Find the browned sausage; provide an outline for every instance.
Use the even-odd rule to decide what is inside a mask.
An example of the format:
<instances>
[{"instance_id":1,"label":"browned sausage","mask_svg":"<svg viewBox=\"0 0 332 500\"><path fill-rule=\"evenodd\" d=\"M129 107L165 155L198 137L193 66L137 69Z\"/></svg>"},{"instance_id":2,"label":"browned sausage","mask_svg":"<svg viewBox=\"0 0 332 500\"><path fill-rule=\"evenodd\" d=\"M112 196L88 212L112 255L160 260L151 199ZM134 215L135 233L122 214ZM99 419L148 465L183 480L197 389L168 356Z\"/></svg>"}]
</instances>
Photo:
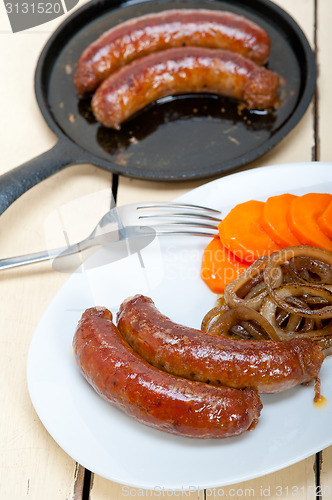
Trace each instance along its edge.
<instances>
[{"instance_id":1,"label":"browned sausage","mask_svg":"<svg viewBox=\"0 0 332 500\"><path fill-rule=\"evenodd\" d=\"M182 47L157 52L141 58L127 65L110 75L97 89L92 100L92 109L97 120L108 127L119 129L122 122L135 113L152 102L163 97L188 93L208 93L217 94L240 100L249 108L261 110L274 107L277 103L279 82L278 76L274 73L246 58L233 52L220 49L213 49L193 47Z\"/></svg>"},{"instance_id":2,"label":"browned sausage","mask_svg":"<svg viewBox=\"0 0 332 500\"><path fill-rule=\"evenodd\" d=\"M252 389L239 390L227 388L219 388L173 376L157 369L145 362L125 341L112 321L112 314L105 307L87 309L79 322L73 341L74 354L78 365L85 378L104 399L138 421L154 428L183 436L197 438L223 438L240 434L254 426L257 422L262 406L256 391Z\"/></svg>"},{"instance_id":3,"label":"browned sausage","mask_svg":"<svg viewBox=\"0 0 332 500\"><path fill-rule=\"evenodd\" d=\"M98 39L86 48L80 57L74 77L74 83L80 96L90 93L113 71L135 59L156 51L185 45L218 48L224 48L236 51L260 64L265 64L268 58L270 50L270 39L265 31L253 22L243 17L229 12L201 9L173 9L158 13L154 13L131 19L116 26L107 31Z\"/></svg>"},{"instance_id":4,"label":"browned sausage","mask_svg":"<svg viewBox=\"0 0 332 500\"><path fill-rule=\"evenodd\" d=\"M122 303L118 317L118 328L123 336L136 352L153 365L170 373L190 379L237 388L252 387L263 393L281 392L294 386L317 378L324 358L320 346L310 340L293 340L288 342L237 340L219 337L177 324L159 312L151 299L138 294Z\"/></svg>"}]
</instances>

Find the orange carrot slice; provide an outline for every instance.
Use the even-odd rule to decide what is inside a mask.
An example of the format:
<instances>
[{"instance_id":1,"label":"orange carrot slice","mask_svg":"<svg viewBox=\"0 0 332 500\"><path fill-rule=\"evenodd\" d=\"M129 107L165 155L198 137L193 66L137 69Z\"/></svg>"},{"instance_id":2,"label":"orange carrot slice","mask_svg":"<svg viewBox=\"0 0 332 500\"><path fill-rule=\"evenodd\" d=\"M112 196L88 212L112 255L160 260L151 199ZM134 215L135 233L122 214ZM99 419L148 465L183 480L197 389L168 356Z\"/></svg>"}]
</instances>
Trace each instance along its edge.
<instances>
[{"instance_id":1,"label":"orange carrot slice","mask_svg":"<svg viewBox=\"0 0 332 500\"><path fill-rule=\"evenodd\" d=\"M293 199L288 214L288 224L295 235L303 245L311 245L332 251L332 242L324 233L320 228L317 221L321 214L325 211L332 199L332 195L324 193L309 193Z\"/></svg>"},{"instance_id":2,"label":"orange carrot slice","mask_svg":"<svg viewBox=\"0 0 332 500\"><path fill-rule=\"evenodd\" d=\"M332 239L332 200L327 207L319 217L318 216L317 222L322 232L323 231L326 235L326 236Z\"/></svg>"},{"instance_id":3,"label":"orange carrot slice","mask_svg":"<svg viewBox=\"0 0 332 500\"><path fill-rule=\"evenodd\" d=\"M220 239L223 245L235 255L238 259L251 263L261 256L268 255L273 252L281 249L263 229L262 225L264 202L254 200L250 200L241 204L236 205L222 221L218 226Z\"/></svg>"},{"instance_id":4,"label":"orange carrot slice","mask_svg":"<svg viewBox=\"0 0 332 500\"><path fill-rule=\"evenodd\" d=\"M238 259L221 244L219 237L215 237L208 244L203 254L201 269L201 277L203 280L214 293L223 293L225 286L248 268L249 264L241 261Z\"/></svg>"},{"instance_id":5,"label":"orange carrot slice","mask_svg":"<svg viewBox=\"0 0 332 500\"><path fill-rule=\"evenodd\" d=\"M268 198L264 205L263 214L262 225L264 229L273 240L282 248L290 246L300 245L300 241L296 237L291 231L287 221L287 216L291 203L296 196L288 193L275 196Z\"/></svg>"}]
</instances>

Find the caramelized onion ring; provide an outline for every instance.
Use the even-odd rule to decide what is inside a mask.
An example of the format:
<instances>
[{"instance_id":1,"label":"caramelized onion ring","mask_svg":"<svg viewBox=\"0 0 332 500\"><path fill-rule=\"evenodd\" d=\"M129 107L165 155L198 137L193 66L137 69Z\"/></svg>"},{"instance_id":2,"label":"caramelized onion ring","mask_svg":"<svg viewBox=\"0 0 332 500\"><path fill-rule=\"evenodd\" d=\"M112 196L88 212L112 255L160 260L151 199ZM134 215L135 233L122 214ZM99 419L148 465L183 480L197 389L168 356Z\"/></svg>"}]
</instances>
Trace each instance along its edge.
<instances>
[{"instance_id":1,"label":"caramelized onion ring","mask_svg":"<svg viewBox=\"0 0 332 500\"><path fill-rule=\"evenodd\" d=\"M280 275L280 266L284 263L296 257L309 257L328 264L332 268L332 253L322 249L308 246L298 246L296 247L289 247L272 254L267 261L264 271L264 279L269 296L273 298L276 303L282 308L288 312L295 314L299 314L305 317L319 318L324 319L332 316L332 296L330 291L325 287L318 285L300 285L295 283L291 285L285 285L281 288L276 289L276 281L275 276ZM304 295L323 297L330 305L318 309L302 308L295 307L285 300L285 297Z\"/></svg>"},{"instance_id":2,"label":"caramelized onion ring","mask_svg":"<svg viewBox=\"0 0 332 500\"><path fill-rule=\"evenodd\" d=\"M250 334L257 340L266 340L268 339L279 340L271 324L256 310L243 305L240 305L235 308L227 308L226 306L216 307L203 318L201 329L206 332L211 334L218 335L229 336L229 330L240 322L243 328L245 329L244 322L252 322L255 324L250 329ZM259 328L255 327L256 324Z\"/></svg>"},{"instance_id":3,"label":"caramelized onion ring","mask_svg":"<svg viewBox=\"0 0 332 500\"><path fill-rule=\"evenodd\" d=\"M270 295L277 305L289 313L302 316L306 318L315 318L324 319L332 317L332 293L328 290L322 287L296 284L287 284L272 290L274 291ZM318 309L311 309L307 304L307 302L301 307L294 305L287 300L288 298L297 297L303 297L305 301L307 295L309 300L312 295L313 298L320 297L330 304L328 306L324 306Z\"/></svg>"},{"instance_id":4,"label":"caramelized onion ring","mask_svg":"<svg viewBox=\"0 0 332 500\"><path fill-rule=\"evenodd\" d=\"M265 287L257 294L253 294L246 299L246 295L252 291L254 287L259 286L263 281L264 277L263 272L267 263L267 257L263 257L258 259L247 269L225 287L224 294L224 298L227 305L231 308L243 305L257 310L259 309L264 298L267 294ZM238 293L242 291L241 296ZM251 287L247 285L251 283Z\"/></svg>"},{"instance_id":5,"label":"caramelized onion ring","mask_svg":"<svg viewBox=\"0 0 332 500\"><path fill-rule=\"evenodd\" d=\"M278 270L283 263L290 261L296 257L309 257L313 259L316 259L325 263L332 267L332 252L327 251L316 247L300 245L298 246L288 247L272 254L268 259L264 271L264 278L268 292L272 294L275 287L275 277L281 272Z\"/></svg>"},{"instance_id":6,"label":"caramelized onion ring","mask_svg":"<svg viewBox=\"0 0 332 500\"><path fill-rule=\"evenodd\" d=\"M215 330L215 323L217 318L229 309L229 307L225 305L217 305L206 313L201 323L201 330L205 332L214 333L212 330Z\"/></svg>"},{"instance_id":7,"label":"caramelized onion ring","mask_svg":"<svg viewBox=\"0 0 332 500\"><path fill-rule=\"evenodd\" d=\"M321 260L311 258L308 256L299 255L301 256L294 257L289 260L289 267L291 271L295 274L296 278L305 283L315 284L332 285L332 269L331 265Z\"/></svg>"},{"instance_id":8,"label":"caramelized onion ring","mask_svg":"<svg viewBox=\"0 0 332 500\"><path fill-rule=\"evenodd\" d=\"M288 341L294 338L309 338L318 342L322 347L325 350L332 347L332 318L325 327L316 330L303 328L302 330L294 331L286 331L279 327L276 317L277 305L270 297L266 297L262 304L261 311L262 316L271 324L275 331L277 336L280 341ZM327 356L327 352L323 353Z\"/></svg>"},{"instance_id":9,"label":"caramelized onion ring","mask_svg":"<svg viewBox=\"0 0 332 500\"><path fill-rule=\"evenodd\" d=\"M332 353L332 253L319 248L301 245L296 247L289 247L276 252L270 256L260 258L238 277L226 286L223 299L219 301L220 305L208 312L202 322L202 329L213 334L260 340L268 338L272 340L288 341L294 338L311 338L322 346L325 356Z\"/></svg>"}]
</instances>

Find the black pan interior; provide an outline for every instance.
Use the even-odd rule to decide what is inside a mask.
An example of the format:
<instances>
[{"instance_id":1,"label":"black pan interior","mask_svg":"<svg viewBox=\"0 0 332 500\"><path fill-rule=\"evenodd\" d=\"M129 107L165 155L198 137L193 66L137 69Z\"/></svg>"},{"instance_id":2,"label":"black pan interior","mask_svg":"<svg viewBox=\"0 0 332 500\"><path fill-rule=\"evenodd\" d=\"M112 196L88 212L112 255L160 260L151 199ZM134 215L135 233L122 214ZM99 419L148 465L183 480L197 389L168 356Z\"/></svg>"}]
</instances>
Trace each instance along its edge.
<instances>
[{"instance_id":1,"label":"black pan interior","mask_svg":"<svg viewBox=\"0 0 332 500\"><path fill-rule=\"evenodd\" d=\"M262 155L280 141L297 123L307 108L315 88L316 74L314 56L301 30L286 13L267 0L199 0L153 0L136 2L128 1L113 2L100 0L91 2L68 18L52 36L41 55L37 68L35 84L37 99L47 122L57 135L65 135L87 152L87 160L120 174L138 178L162 180L177 180L203 178L233 171ZM152 105L126 122L120 132L107 129L96 122L91 112L89 99L78 100L73 83L73 75L78 58L84 48L106 30L125 19L170 8L196 8L223 9L244 15L261 25L269 34L272 44L271 55L267 67L282 76L280 108L273 113L240 111L238 104L232 100L214 96L182 96L164 99Z\"/></svg>"}]
</instances>

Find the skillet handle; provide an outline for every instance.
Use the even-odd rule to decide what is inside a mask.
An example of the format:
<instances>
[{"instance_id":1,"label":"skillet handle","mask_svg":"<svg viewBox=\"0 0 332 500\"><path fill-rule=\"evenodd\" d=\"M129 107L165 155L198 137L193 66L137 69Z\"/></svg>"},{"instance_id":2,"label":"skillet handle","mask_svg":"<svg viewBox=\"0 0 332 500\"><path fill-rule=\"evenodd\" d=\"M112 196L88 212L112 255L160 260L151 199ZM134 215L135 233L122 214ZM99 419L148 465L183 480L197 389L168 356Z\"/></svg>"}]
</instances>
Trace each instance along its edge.
<instances>
[{"instance_id":1,"label":"skillet handle","mask_svg":"<svg viewBox=\"0 0 332 500\"><path fill-rule=\"evenodd\" d=\"M67 166L75 163L86 162L82 157L82 152L74 145L65 140L60 139L51 149L21 165L0 176L0 215L17 199L28 190L50 176Z\"/></svg>"}]
</instances>

